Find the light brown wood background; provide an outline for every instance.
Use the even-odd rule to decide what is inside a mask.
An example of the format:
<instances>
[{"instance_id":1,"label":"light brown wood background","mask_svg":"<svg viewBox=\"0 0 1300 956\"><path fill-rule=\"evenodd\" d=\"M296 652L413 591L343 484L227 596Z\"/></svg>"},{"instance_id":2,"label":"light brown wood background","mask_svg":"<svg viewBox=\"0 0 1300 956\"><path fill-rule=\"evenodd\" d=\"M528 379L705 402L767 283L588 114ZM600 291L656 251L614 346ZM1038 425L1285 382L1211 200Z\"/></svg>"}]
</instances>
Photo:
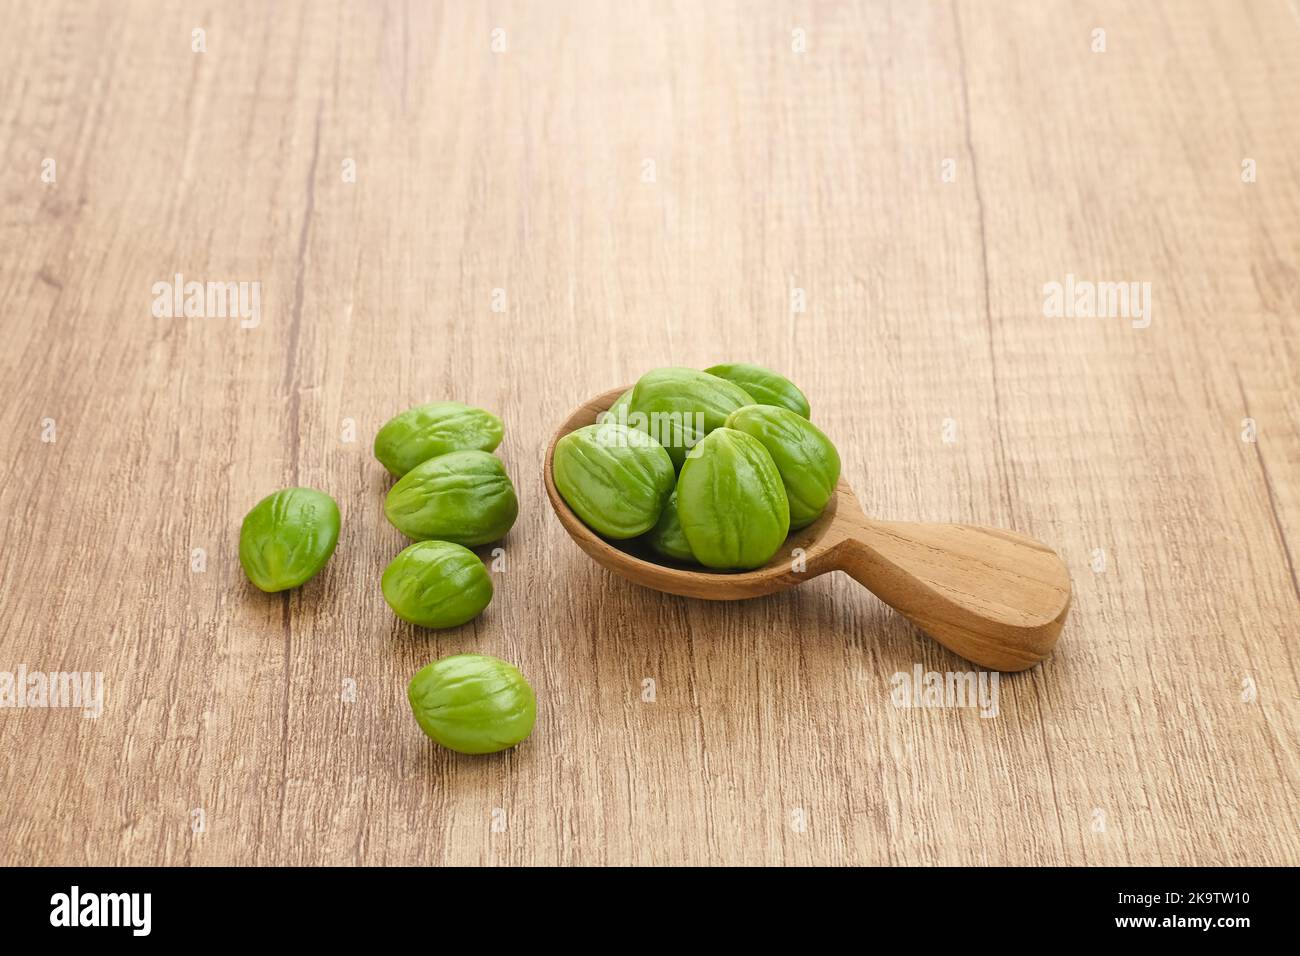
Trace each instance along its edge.
<instances>
[{"instance_id":1,"label":"light brown wood background","mask_svg":"<svg viewBox=\"0 0 1300 956\"><path fill-rule=\"evenodd\" d=\"M0 373L0 667L104 672L107 710L97 721L66 710L0 710L0 861L7 864L886 863L1210 864L1300 862L1296 564L1300 547L1300 5L1292 2L618 3L5 3L0 10ZM564 535L544 498L539 462L550 431L576 403L660 364L702 365L757 360L800 382L868 509L881 516L1007 525L1053 544L1071 567L1076 601L1054 658L1001 684L1000 716L891 706L891 674L968 668L841 575L768 599L720 606L641 591L592 565ZM490 610L459 631L422 633L391 616L377 584L403 540L381 514L388 480L368 448L378 425L411 403L453 398L496 410L508 425L500 451L522 499ZM526 745L492 758L463 757L431 746L410 718L404 685L430 659L471 650L516 661L537 688L539 723ZM344 513L339 549L323 573L296 594L266 597L248 585L237 563L238 522L269 491L299 482L331 493ZM154 319L152 283L186 278L261 282L262 325L243 331L232 319ZM1043 287L1067 277L1152 283L1153 323L1043 317Z\"/></svg>"}]
</instances>

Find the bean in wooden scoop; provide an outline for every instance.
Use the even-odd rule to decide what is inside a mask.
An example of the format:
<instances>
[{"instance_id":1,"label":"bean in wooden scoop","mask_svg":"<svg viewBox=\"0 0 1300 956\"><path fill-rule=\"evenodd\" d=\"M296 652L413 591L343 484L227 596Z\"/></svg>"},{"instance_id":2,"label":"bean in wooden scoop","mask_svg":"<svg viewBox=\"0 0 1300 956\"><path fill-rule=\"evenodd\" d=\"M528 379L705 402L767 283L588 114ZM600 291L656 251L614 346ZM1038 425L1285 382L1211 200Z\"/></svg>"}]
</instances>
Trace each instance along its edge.
<instances>
[{"instance_id":1,"label":"bean in wooden scoop","mask_svg":"<svg viewBox=\"0 0 1300 956\"><path fill-rule=\"evenodd\" d=\"M599 537L574 514L558 492L551 472L556 441L577 428L591 424L626 388L601 394L578 407L559 428L547 447L544 469L547 495L565 530L587 554L611 571L637 584L682 596L715 600L736 600L774 593L833 570L847 573L949 649L980 666L1002 671L1023 671L1051 654L1070 604L1071 588L1068 572L1060 558L1044 544L1014 532L970 525L885 521L867 517L844 479L819 519L792 534L768 564L751 572L725 573L668 566L645 560ZM804 559L798 564L793 558L794 549L802 549Z\"/></svg>"}]
</instances>

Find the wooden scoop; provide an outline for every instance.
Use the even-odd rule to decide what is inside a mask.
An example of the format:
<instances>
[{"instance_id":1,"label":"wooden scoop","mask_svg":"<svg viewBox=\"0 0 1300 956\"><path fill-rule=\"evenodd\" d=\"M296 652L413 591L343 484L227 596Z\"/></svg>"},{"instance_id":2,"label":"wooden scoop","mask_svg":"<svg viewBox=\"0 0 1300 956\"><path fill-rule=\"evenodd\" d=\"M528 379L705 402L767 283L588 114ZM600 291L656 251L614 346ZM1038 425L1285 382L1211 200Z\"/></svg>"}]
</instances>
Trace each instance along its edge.
<instances>
[{"instance_id":1,"label":"wooden scoop","mask_svg":"<svg viewBox=\"0 0 1300 956\"><path fill-rule=\"evenodd\" d=\"M1001 671L1023 671L1051 654L1070 604L1071 587L1067 569L1057 555L1044 544L1014 532L969 525L881 521L866 517L850 486L842 479L824 513L811 525L792 533L771 561L759 569L741 573L716 572L654 563L599 537L574 514L557 491L551 470L557 439L580 427L591 424L626 390L626 386L594 397L571 413L549 442L544 465L545 487L551 503L566 531L589 556L611 571L637 584L682 596L715 600L736 600L774 593L833 570L846 572L953 652L979 665Z\"/></svg>"}]
</instances>

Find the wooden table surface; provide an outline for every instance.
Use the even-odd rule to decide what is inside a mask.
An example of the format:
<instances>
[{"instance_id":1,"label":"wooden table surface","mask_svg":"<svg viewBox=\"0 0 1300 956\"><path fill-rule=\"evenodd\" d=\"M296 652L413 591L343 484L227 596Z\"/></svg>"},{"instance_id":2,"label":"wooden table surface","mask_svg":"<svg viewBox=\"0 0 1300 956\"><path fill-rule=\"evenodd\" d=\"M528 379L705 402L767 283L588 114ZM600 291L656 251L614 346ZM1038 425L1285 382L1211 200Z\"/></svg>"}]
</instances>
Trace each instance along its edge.
<instances>
[{"instance_id":1,"label":"wooden table surface","mask_svg":"<svg viewBox=\"0 0 1300 956\"><path fill-rule=\"evenodd\" d=\"M0 864L826 863L1208 864L1300 862L1300 685L1296 665L1300 531L1300 4L1291 2L619 3L3 3L0 48L0 373L0 670L103 673L104 710L0 708ZM713 604L663 596L612 578L570 543L547 504L539 466L549 433L581 400L657 366L759 361L800 382L869 512L883 517L1005 525L1051 543L1071 568L1075 601L1054 658L1000 682L999 711L896 708L894 674L970 669L841 574L749 603ZM404 540L381 512L388 479L369 451L376 428L405 406L450 398L496 410L508 425L500 451L522 501L485 615L459 630L426 633L395 620L377 584ZM411 720L404 685L425 662L467 650L507 657L529 675L540 701L535 734L515 751L478 759L435 748ZM340 546L325 571L298 592L263 596L244 579L236 556L240 518L260 497L294 483L328 491L344 513ZM155 316L156 287L188 281L259 283L257 318ZM1149 317L1049 315L1048 283L1150 283Z\"/></svg>"}]
</instances>

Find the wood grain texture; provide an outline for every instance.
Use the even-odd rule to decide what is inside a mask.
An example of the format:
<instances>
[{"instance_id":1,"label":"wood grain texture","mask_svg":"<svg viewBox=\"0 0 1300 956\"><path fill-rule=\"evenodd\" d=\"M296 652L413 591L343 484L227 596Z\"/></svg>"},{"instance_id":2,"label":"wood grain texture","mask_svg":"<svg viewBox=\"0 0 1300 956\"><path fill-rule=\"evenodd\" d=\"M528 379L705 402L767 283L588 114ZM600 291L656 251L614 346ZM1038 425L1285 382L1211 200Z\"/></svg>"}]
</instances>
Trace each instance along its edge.
<instances>
[{"instance_id":1,"label":"wood grain texture","mask_svg":"<svg viewBox=\"0 0 1300 956\"><path fill-rule=\"evenodd\" d=\"M1292 2L792 3L26 3L0 2L0 382L0 667L103 672L106 710L97 721L60 709L0 709L0 863L202 864L691 863L1300 863L1300 685L1293 648L1300 629L1300 320L1300 9ZM632 587L575 548L545 502L540 463L550 433L576 403L661 364L707 366L734 359L778 368L802 386L870 515L1009 527L1053 545L1070 565L1075 600L1054 657L1001 683L1000 713L894 707L892 674L967 668L841 574L741 604L691 601ZM508 425L500 452L522 499L489 611L453 633L423 633L395 620L379 594L379 573L404 542L381 513L389 478L368 451L377 426L411 403L450 398L493 409ZM492 758L467 758L431 747L408 714L405 681L429 659L470 650L516 662L538 690L539 725L525 746ZM239 571L236 529L253 502L290 483L328 490L344 513L339 549L322 575L289 596L259 594ZM152 285L178 273L198 281L260 281L262 322L152 317ZM1044 317L1043 285L1078 279L1152 283L1152 321Z\"/></svg>"}]
</instances>

